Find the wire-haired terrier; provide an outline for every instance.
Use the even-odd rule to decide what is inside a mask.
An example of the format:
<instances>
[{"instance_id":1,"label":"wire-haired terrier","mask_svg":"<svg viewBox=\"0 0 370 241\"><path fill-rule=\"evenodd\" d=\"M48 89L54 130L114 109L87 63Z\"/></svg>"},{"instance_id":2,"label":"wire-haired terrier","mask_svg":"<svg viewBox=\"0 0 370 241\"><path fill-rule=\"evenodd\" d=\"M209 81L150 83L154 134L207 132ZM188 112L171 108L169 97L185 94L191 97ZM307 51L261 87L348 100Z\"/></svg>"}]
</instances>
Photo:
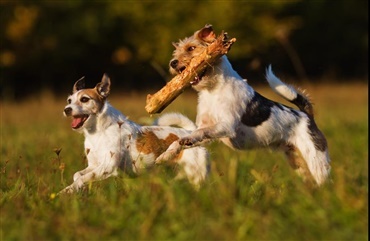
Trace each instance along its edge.
<instances>
[{"instance_id":1,"label":"wire-haired terrier","mask_svg":"<svg viewBox=\"0 0 370 241\"><path fill-rule=\"evenodd\" d=\"M192 86L198 93L198 101L196 123L198 128L189 135L180 139L170 147L167 151L157 158L157 163L170 159L183 148L197 146L210 141L218 139L228 146L235 149L249 149L263 147L281 148L285 153L291 167L301 176L307 180L313 179L317 185L321 185L328 179L330 172L330 161L326 139L315 123L313 109L309 99L304 94L297 91L292 87L287 85L274 75L270 65L266 71L266 78L270 86L276 93L297 106L299 110L294 109L279 103L270 100L257 93L232 67L226 56L222 56L213 66L207 67L205 71L194 79ZM173 44L175 48L172 59L169 64L171 74L181 73L189 64L192 58L200 54L211 43L215 40L216 36L211 25L207 25L193 35Z\"/></svg>"},{"instance_id":2,"label":"wire-haired terrier","mask_svg":"<svg viewBox=\"0 0 370 241\"><path fill-rule=\"evenodd\" d=\"M169 113L159 118L154 126L141 126L128 119L120 112L108 103L107 98L110 94L111 84L109 77L105 74L100 83L97 84L95 88L85 88L83 79L78 80L74 85L73 90L73 94L69 96L67 100L68 104L64 107L64 115L72 118L72 129L84 134L85 138L85 152L88 162L88 167L75 173L73 177L74 182L70 185L63 189L60 193L71 193L79 190L90 182L104 179L117 174L119 169L132 174L139 174L154 165L156 159L161 153L165 151L172 142L182 137L189 135L196 127L194 123L186 117L177 113ZM204 147L195 147L197 148L186 149L173 160L177 163L180 164L181 168L176 178L186 177L197 189L206 176L209 170L208 161L208 153ZM178 126L182 128L172 127L171 125Z\"/></svg>"}]
</instances>

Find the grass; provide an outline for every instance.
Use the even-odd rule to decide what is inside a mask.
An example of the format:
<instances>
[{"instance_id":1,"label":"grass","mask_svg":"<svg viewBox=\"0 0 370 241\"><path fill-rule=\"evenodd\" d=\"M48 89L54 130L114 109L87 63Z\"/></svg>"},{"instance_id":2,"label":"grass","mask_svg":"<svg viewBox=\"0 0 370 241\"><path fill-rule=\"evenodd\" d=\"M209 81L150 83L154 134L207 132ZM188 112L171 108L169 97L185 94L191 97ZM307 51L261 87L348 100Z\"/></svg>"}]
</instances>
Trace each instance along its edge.
<instances>
[{"instance_id":1,"label":"grass","mask_svg":"<svg viewBox=\"0 0 370 241\"><path fill-rule=\"evenodd\" d=\"M368 84L348 84L344 85L328 85L306 86L315 103L316 121L328 139L332 164L332 182L319 189L308 189L288 166L283 155L266 149L243 152L234 151L219 143L214 143L209 146L212 162L211 175L199 192L194 191L187 182L171 181L172 173L160 166L138 178L131 178L123 174L119 176L91 184L85 192L53 198L52 194L71 183L73 173L84 168L86 164L83 154L83 136L70 130L69 121L61 115L66 100L60 100L47 93L20 103L1 103L1 187L0 191L1 223L0 240L214 240L368 240ZM114 91L110 102L133 120L143 123L153 120L144 111L146 94L118 93ZM196 107L196 96L190 91L180 96L166 111L179 111L194 119ZM262 94L281 101L267 89L259 89Z\"/></svg>"}]
</instances>

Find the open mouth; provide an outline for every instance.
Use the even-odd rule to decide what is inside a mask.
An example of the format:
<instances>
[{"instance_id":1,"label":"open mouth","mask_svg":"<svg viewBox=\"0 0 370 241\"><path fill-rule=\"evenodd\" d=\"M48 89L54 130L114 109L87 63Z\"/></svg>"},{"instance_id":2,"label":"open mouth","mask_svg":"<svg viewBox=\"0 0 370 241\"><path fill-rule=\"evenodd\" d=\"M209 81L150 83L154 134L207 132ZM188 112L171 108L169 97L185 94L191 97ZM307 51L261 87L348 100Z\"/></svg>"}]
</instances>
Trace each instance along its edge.
<instances>
[{"instance_id":1,"label":"open mouth","mask_svg":"<svg viewBox=\"0 0 370 241\"><path fill-rule=\"evenodd\" d=\"M191 85L197 85L202 79L205 75L206 73L208 68L205 68L199 75L195 76L193 81L190 82ZM186 66L184 66L178 69L177 70L178 74L181 74L186 68Z\"/></svg>"},{"instance_id":2,"label":"open mouth","mask_svg":"<svg viewBox=\"0 0 370 241\"><path fill-rule=\"evenodd\" d=\"M184 66L180 68L179 67L178 72L181 74L186 68L186 66Z\"/></svg>"},{"instance_id":3,"label":"open mouth","mask_svg":"<svg viewBox=\"0 0 370 241\"><path fill-rule=\"evenodd\" d=\"M72 117L72 121L71 126L73 129L77 129L83 126L83 125L89 117L89 115L85 115L87 114L83 115L77 115Z\"/></svg>"},{"instance_id":4,"label":"open mouth","mask_svg":"<svg viewBox=\"0 0 370 241\"><path fill-rule=\"evenodd\" d=\"M202 79L206 73L207 69L206 67L199 75L195 76L193 81L190 82L191 85L197 85Z\"/></svg>"}]
</instances>

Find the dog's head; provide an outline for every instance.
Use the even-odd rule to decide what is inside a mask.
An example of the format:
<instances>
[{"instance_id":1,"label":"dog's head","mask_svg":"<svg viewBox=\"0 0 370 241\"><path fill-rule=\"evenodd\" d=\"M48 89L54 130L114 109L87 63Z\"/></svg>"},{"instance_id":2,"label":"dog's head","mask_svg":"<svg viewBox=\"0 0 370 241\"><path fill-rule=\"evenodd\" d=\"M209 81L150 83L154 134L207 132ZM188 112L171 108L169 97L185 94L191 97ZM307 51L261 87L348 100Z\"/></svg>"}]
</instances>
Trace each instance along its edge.
<instances>
[{"instance_id":1,"label":"dog's head","mask_svg":"<svg viewBox=\"0 0 370 241\"><path fill-rule=\"evenodd\" d=\"M170 73L174 74L178 74L185 70L189 64L192 58L201 54L209 44L216 40L216 36L213 30L212 25L207 25L201 29L197 31L191 36L179 41L178 43L172 43L175 49L173 53L173 57L169 64L170 69Z\"/></svg>"},{"instance_id":2,"label":"dog's head","mask_svg":"<svg viewBox=\"0 0 370 241\"><path fill-rule=\"evenodd\" d=\"M72 119L71 127L75 130L82 130L82 128L86 128L90 127L95 124L96 120L96 116L100 113L103 107L110 92L110 87L111 83L109 78L105 73L102 78L101 82L96 85L95 88L85 88L84 77L76 81L73 87L73 93L68 97L67 102L68 103L65 107L63 112L66 117L71 117Z\"/></svg>"}]
</instances>

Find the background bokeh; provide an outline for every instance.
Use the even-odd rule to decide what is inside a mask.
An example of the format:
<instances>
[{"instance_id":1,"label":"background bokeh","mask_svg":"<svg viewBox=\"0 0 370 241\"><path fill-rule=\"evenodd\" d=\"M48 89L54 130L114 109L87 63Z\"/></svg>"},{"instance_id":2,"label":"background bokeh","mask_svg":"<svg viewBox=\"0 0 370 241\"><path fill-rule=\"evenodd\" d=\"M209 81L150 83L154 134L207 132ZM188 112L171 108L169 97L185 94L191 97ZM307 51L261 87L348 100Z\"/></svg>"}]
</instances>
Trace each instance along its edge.
<instances>
[{"instance_id":1,"label":"background bokeh","mask_svg":"<svg viewBox=\"0 0 370 241\"><path fill-rule=\"evenodd\" d=\"M90 241L121 240L299 240L303 241L322 240L349 241L368 240L368 109L368 0L243 0L238 1L216 0L209 1L165 0L160 1L118 0L0 0L0 240L86 240ZM212 23L217 34L224 30L237 39L228 55L233 66L242 77L247 78L255 90L268 98L288 105L269 88L264 77L264 68L271 63L276 74L286 82L306 90L315 105L315 121L327 138L332 165L331 181L321 188L310 188L290 169L283 153L265 149L249 150L244 152L234 151L218 141L206 146L210 153L211 173L198 193L186 182L172 180L180 166L158 165L136 179L122 173L102 181L90 183L85 190L75 195L54 196L73 181L73 173L86 167L83 136L70 130L71 119L63 117L63 111L74 82L84 75L89 86L94 86L106 71L112 79L112 94L108 101L130 119L140 124L150 124L159 115L149 115L144 108L147 94L154 93L169 80L168 65L173 49L172 43L192 34L207 23ZM195 90L182 93L163 112L179 112L195 120L197 101Z\"/></svg>"},{"instance_id":2,"label":"background bokeh","mask_svg":"<svg viewBox=\"0 0 370 241\"><path fill-rule=\"evenodd\" d=\"M66 1L46 0L32 1L0 0L0 35L1 43L0 60L1 82L0 93L3 100L16 100L47 90L64 96L71 86L80 76L85 76L93 83L99 80L104 72L110 75L116 88L128 91L158 89L171 78L168 74L168 62L171 58L173 47L171 43L190 35L208 23L212 24L217 34L224 30L237 39L228 55L233 65L242 76L252 82L260 83L264 78L264 68L271 63L276 71L298 82L302 80L319 81L345 81L356 79L368 80L368 1L329 0L263 1L181 1L174 0L162 1L92 1L76 0Z\"/></svg>"}]
</instances>

